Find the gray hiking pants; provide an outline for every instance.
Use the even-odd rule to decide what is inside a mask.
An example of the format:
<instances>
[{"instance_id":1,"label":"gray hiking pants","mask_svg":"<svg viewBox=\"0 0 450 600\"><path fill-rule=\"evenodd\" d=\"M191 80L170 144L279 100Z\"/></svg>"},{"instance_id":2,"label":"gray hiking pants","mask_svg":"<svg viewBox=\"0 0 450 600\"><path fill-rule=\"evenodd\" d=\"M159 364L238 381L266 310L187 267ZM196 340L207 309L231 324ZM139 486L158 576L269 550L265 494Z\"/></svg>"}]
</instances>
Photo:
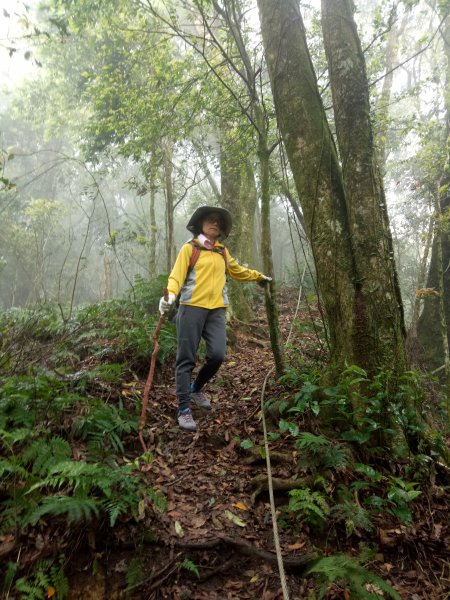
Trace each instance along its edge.
<instances>
[{"instance_id":1,"label":"gray hiking pants","mask_svg":"<svg viewBox=\"0 0 450 600\"><path fill-rule=\"evenodd\" d=\"M177 353L175 374L176 378L176 392L179 402L180 409L188 408L189 404L189 396L191 389L191 375L196 364L197 352L202 336L206 343L206 359L195 380L195 390L199 391L216 373L220 367L225 357L226 345L226 308L208 309L192 306L180 305L176 318L177 334Z\"/></svg>"}]
</instances>

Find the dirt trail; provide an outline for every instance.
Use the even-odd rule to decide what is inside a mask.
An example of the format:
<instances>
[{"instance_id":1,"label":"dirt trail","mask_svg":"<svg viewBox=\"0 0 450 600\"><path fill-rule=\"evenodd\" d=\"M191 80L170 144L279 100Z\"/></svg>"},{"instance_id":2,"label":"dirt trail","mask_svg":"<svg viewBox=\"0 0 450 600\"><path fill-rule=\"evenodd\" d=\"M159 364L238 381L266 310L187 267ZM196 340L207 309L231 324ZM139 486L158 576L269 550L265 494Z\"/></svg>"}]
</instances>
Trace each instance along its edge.
<instances>
[{"instance_id":1,"label":"dirt trail","mask_svg":"<svg viewBox=\"0 0 450 600\"><path fill-rule=\"evenodd\" d=\"M198 429L196 433L181 432L176 421L173 369L168 367L158 371L150 396L146 433L153 460L143 467L150 486L161 491L169 501L167 511L155 512L150 508L140 523L124 523L107 542L96 583L92 577L84 582L81 569L70 599L107 598L194 600L283 600L278 570L276 565L270 507L267 493L257 487L255 480L266 478L266 461L253 458L241 446L242 440L250 440L257 446L263 444L260 419L260 398L262 382L273 363L263 317L257 316L251 335L237 333L220 372L207 389L214 409L206 413L194 408ZM334 534L325 532L317 538L306 526L280 529L282 554L292 562L286 571L291 600L309 598L315 583L303 575L303 561L319 548L326 556L338 552L359 553L358 541L381 545L371 570L396 587L402 598L414 600L443 600L450 597L448 556L442 555L444 533L450 546L447 503L442 501L442 506L432 507L413 533L412 528L382 529L385 539L380 539L380 528L369 535L367 540L336 539ZM273 476L287 480L294 474L296 458L291 446L281 438L272 448L281 452L281 460L273 460ZM133 557L148 576L145 582L133 587L124 597L124 575ZM301 346L308 358L314 360L323 352L315 336L303 336L292 341L298 353ZM426 518L448 523L438 530L434 558L428 557L432 536ZM325 598L346 600L350 597L345 587L334 585L328 591ZM288 498L285 492L276 497L279 512L287 504ZM283 316L284 335L290 329L289 317ZM277 423L269 423L269 429L277 431ZM269 386L268 397L277 391ZM136 456L140 453L137 441Z\"/></svg>"}]
</instances>

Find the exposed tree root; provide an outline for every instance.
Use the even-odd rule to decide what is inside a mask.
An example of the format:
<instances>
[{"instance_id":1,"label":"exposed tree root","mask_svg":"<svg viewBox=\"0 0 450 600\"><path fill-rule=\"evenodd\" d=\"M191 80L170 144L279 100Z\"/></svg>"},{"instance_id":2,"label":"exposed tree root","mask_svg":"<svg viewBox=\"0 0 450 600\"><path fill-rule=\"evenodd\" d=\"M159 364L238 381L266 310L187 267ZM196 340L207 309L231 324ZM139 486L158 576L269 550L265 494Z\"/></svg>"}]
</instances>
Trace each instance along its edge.
<instances>
[{"instance_id":1,"label":"exposed tree root","mask_svg":"<svg viewBox=\"0 0 450 600\"><path fill-rule=\"evenodd\" d=\"M253 446L245 450L250 456L245 457L242 461L243 464L249 465L261 461L265 461L264 450L263 446ZM270 456L271 462L276 463L292 463L292 453L288 452L279 452L270 450Z\"/></svg>"},{"instance_id":2,"label":"exposed tree root","mask_svg":"<svg viewBox=\"0 0 450 600\"><path fill-rule=\"evenodd\" d=\"M299 489L313 486L317 475L311 475L306 477L294 479L294 478L287 479L277 478L272 478L273 490L287 492L293 489ZM253 504L258 496L261 492L268 490L268 478L266 473L257 476L252 479L252 485L256 488L251 497Z\"/></svg>"},{"instance_id":3,"label":"exposed tree root","mask_svg":"<svg viewBox=\"0 0 450 600\"><path fill-rule=\"evenodd\" d=\"M214 548L222 544L232 546L243 554L253 558L259 558L272 565L277 566L277 557L275 553L260 549L255 547L246 540L241 538L232 538L228 536L220 536L214 539L201 542L189 542L177 541L173 544L180 548L195 550L209 549ZM286 570L294 571L298 575L303 573L316 562L317 556L311 554L301 556L283 557L283 563Z\"/></svg>"}]
</instances>

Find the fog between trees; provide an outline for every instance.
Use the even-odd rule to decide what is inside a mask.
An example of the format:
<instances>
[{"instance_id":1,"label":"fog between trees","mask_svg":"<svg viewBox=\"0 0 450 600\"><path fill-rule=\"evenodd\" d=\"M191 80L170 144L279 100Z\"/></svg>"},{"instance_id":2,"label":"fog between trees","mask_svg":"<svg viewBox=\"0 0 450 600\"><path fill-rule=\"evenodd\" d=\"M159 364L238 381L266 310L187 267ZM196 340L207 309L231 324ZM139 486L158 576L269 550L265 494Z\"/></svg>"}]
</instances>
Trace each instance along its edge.
<instances>
[{"instance_id":1,"label":"fog between trees","mask_svg":"<svg viewBox=\"0 0 450 600\"><path fill-rule=\"evenodd\" d=\"M263 50L256 2L232 2L240 29L236 36L226 10L218 3L178 2L156 3L115 0L100 8L96 2L63 2L47 2L42 9L18 2L3 9L2 63L27 64L26 78L16 80L14 70L7 73L3 88L1 123L2 175L0 237L0 302L3 309L38 302L56 302L66 306L118 296L133 286L137 276L147 279L168 271L178 248L189 236L184 224L197 205L221 203L232 208L237 220L229 248L243 262L267 270L261 250L261 132L268 152L270 217L274 273L278 281L298 286L306 259L308 291L315 294L315 271L288 157L281 141ZM379 167L382 172L407 325L417 315L416 288L425 289L434 213L446 159L448 67L444 41L447 28L448 2L356 2L355 16L366 66L370 95L370 113ZM335 127L325 51L320 24L320 3L300 3L318 87L333 134Z\"/></svg>"}]
</instances>

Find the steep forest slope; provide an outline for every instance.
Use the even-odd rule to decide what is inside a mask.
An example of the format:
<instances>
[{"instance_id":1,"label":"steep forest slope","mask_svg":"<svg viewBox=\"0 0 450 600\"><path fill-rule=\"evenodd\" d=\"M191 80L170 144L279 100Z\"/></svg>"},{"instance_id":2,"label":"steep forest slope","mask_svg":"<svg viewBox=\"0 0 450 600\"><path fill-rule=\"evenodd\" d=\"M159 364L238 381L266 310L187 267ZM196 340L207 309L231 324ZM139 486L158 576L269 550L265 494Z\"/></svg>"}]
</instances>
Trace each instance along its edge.
<instances>
[{"instance_id":1,"label":"steep forest slope","mask_svg":"<svg viewBox=\"0 0 450 600\"><path fill-rule=\"evenodd\" d=\"M199 427L195 435L178 430L173 376L174 326L166 323L161 335L160 359L150 394L144 434L147 451L143 452L137 433L143 389L148 370L157 293L142 289L138 299L105 303L80 309L72 323L61 323L53 312L37 315L20 311L2 315L0 426L2 436L0 546L3 598L84 598L250 599L273 600L283 598L274 541L261 417L261 396L265 380L273 364L260 295L256 299L252 323L229 322L229 356L209 390L214 408L210 413L195 412ZM280 544L290 598L379 598L442 599L450 597L448 470L438 461L438 449L445 439L434 429L436 454L409 456L398 442L398 455L389 455L376 444L376 405L365 426L349 431L340 431L339 412L350 410L350 396L364 375L356 366L347 368L338 387L323 388L316 377L327 355L319 315L305 303L296 315L292 291L283 293L282 328L291 367L280 381L269 375L264 398ZM440 416L430 387L423 408ZM402 391L419 395L418 381L411 376ZM333 416L326 431L318 418L326 411ZM382 378L373 384L383 393Z\"/></svg>"}]
</instances>

